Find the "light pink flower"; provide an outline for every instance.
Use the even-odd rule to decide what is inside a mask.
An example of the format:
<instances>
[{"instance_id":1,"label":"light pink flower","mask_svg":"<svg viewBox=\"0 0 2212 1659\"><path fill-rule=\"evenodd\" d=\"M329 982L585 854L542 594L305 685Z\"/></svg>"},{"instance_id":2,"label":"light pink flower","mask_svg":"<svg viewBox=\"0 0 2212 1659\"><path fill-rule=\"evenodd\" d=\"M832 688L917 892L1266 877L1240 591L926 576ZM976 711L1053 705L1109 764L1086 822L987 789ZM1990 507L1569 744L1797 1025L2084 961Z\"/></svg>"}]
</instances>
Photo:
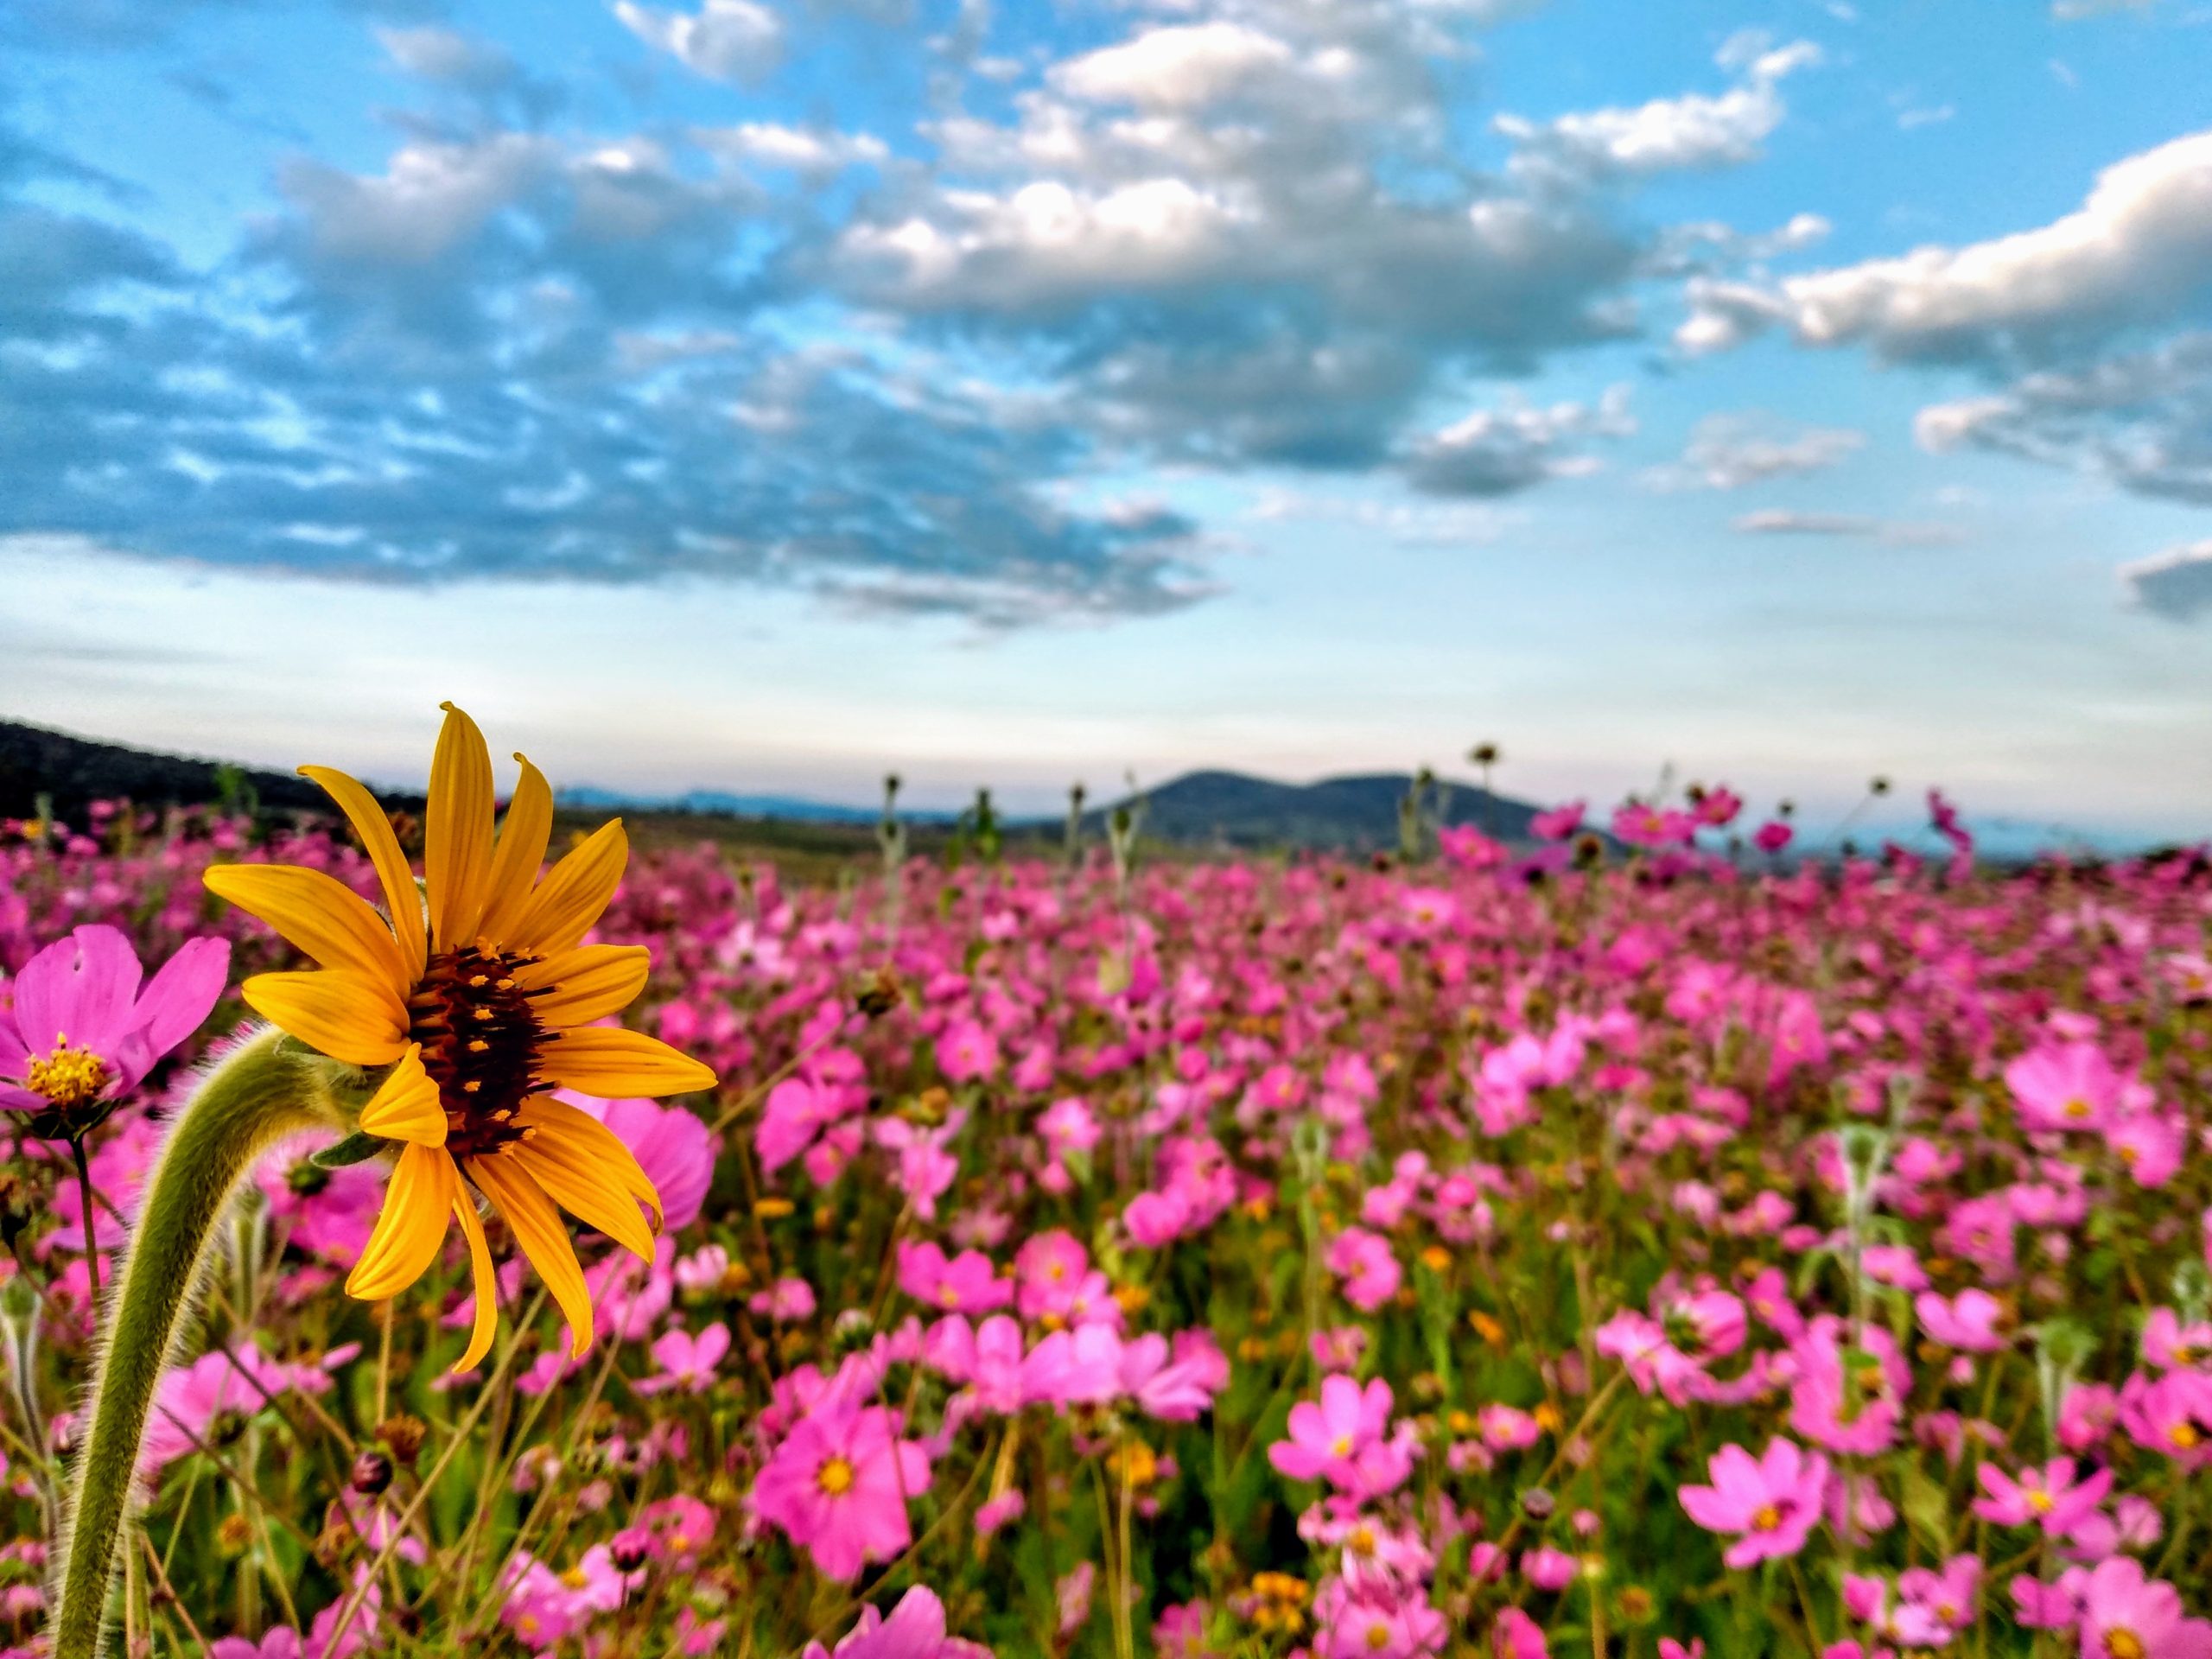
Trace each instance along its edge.
<instances>
[{"instance_id":1,"label":"light pink flower","mask_svg":"<svg viewBox=\"0 0 2212 1659\"><path fill-rule=\"evenodd\" d=\"M1693 1521L1710 1531L1740 1535L1724 1554L1725 1565L1739 1570L1763 1560L1796 1554L1820 1518L1828 1465L1820 1453L1807 1454L1796 1443L1777 1436L1757 1460L1741 1445L1727 1445L1708 1460L1712 1485L1684 1485L1677 1496Z\"/></svg>"}]
</instances>

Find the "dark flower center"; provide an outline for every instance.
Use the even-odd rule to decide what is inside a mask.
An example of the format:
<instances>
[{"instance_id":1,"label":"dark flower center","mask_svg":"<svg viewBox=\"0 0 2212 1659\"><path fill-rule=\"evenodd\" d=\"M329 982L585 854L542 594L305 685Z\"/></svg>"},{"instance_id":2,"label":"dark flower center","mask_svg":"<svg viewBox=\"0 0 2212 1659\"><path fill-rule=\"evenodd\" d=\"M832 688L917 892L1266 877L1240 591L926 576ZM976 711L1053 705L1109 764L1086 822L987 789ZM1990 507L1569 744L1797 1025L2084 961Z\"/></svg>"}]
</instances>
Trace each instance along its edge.
<instances>
[{"instance_id":1,"label":"dark flower center","mask_svg":"<svg viewBox=\"0 0 2212 1659\"><path fill-rule=\"evenodd\" d=\"M448 1148L457 1159L486 1154L524 1136L514 1117L522 1103L542 1087L536 1068L545 1032L531 1003L542 991L524 989L515 974L537 959L488 953L470 946L432 957L410 1001L410 1038L420 1045L423 1067L438 1087L448 1120Z\"/></svg>"}]
</instances>

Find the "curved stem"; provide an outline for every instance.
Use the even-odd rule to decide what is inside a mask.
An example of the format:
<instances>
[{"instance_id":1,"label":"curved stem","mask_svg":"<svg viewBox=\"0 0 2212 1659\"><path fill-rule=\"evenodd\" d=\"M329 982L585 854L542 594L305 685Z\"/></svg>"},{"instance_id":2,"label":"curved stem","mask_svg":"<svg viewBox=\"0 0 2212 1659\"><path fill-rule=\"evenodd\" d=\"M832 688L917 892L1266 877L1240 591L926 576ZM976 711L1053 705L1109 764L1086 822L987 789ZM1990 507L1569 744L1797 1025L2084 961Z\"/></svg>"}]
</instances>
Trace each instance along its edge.
<instances>
[{"instance_id":1,"label":"curved stem","mask_svg":"<svg viewBox=\"0 0 2212 1659\"><path fill-rule=\"evenodd\" d=\"M270 1145L291 1133L333 1122L335 1110L314 1071L312 1059L270 1030L240 1045L209 1072L175 1119L148 1179L142 1209L103 1323L81 1448L74 1461L63 1550L55 1570L56 1613L51 1630L53 1659L94 1659L100 1650L119 1543L133 1499L137 1462L157 1383L169 1363L205 1277L205 1261L237 1187Z\"/></svg>"}]
</instances>

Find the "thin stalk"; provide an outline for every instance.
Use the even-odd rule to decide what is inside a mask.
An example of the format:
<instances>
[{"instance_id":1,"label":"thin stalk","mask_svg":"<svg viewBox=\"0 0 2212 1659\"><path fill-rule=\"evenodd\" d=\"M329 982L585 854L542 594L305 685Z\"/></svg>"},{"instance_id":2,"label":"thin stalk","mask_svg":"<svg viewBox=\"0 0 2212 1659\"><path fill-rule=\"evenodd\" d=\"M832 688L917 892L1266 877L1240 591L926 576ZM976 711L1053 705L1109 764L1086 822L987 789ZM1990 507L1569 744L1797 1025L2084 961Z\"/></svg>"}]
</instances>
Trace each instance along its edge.
<instances>
[{"instance_id":1,"label":"thin stalk","mask_svg":"<svg viewBox=\"0 0 2212 1659\"><path fill-rule=\"evenodd\" d=\"M307 1057L272 1030L241 1045L207 1076L170 1129L146 1186L146 1200L108 1310L96 1363L85 1446L74 1462L65 1542L54 1569L54 1659L95 1659L101 1650L119 1545L132 1503L137 1465L158 1382L174 1356L206 1274L206 1257L238 1188L263 1154L288 1135L333 1121L337 1113Z\"/></svg>"}]
</instances>

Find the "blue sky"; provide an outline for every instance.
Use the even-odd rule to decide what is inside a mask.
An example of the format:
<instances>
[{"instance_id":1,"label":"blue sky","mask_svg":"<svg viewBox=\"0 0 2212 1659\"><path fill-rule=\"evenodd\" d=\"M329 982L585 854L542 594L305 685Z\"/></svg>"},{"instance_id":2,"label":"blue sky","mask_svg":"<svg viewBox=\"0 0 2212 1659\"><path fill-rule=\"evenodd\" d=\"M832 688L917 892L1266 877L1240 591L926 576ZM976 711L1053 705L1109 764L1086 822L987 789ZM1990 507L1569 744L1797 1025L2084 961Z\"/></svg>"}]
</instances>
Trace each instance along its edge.
<instances>
[{"instance_id":1,"label":"blue sky","mask_svg":"<svg viewBox=\"0 0 2212 1659\"><path fill-rule=\"evenodd\" d=\"M13 0L0 17L0 709L105 737L419 781L435 702L450 696L569 782L868 796L887 767L940 804L986 781L1020 806L1212 763L1296 777L1453 761L1478 739L1503 744L1503 788L1610 799L1675 770L1837 813L1875 772L1949 789L1974 817L2152 837L2212 826L2212 7L2191 0Z\"/></svg>"}]
</instances>

